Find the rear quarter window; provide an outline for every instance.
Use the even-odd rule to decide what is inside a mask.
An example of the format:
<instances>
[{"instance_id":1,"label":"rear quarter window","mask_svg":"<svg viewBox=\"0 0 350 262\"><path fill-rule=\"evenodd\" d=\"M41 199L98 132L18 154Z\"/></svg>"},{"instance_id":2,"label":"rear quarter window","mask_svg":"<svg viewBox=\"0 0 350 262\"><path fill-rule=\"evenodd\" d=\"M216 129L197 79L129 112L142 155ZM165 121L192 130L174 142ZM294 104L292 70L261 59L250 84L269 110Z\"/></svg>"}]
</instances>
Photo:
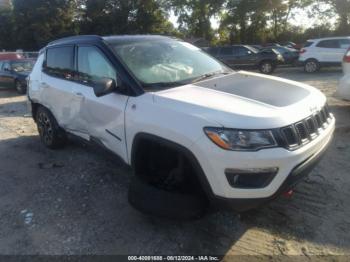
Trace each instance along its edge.
<instances>
[{"instance_id":1,"label":"rear quarter window","mask_svg":"<svg viewBox=\"0 0 350 262\"><path fill-rule=\"evenodd\" d=\"M74 70L73 62L74 50L73 46L63 46L65 47L60 47L48 48L46 52L46 59L44 65L44 72L50 75L57 77L68 79L72 78L72 77Z\"/></svg>"},{"instance_id":2,"label":"rear quarter window","mask_svg":"<svg viewBox=\"0 0 350 262\"><path fill-rule=\"evenodd\" d=\"M314 42L308 41L304 44L304 47L311 47L309 46L313 45Z\"/></svg>"},{"instance_id":3,"label":"rear quarter window","mask_svg":"<svg viewBox=\"0 0 350 262\"><path fill-rule=\"evenodd\" d=\"M350 39L341 39L339 40L340 46L341 48L346 49L344 48L349 48L350 44Z\"/></svg>"}]
</instances>

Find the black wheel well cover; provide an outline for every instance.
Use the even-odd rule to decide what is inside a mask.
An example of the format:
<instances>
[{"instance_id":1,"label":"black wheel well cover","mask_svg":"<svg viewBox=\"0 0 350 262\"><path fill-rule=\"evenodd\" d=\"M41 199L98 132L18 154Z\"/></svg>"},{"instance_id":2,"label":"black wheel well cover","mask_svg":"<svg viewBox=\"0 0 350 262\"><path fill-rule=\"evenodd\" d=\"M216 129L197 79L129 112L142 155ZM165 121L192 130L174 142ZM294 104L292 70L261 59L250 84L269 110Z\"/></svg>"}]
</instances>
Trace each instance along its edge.
<instances>
[{"instance_id":1,"label":"black wheel well cover","mask_svg":"<svg viewBox=\"0 0 350 262\"><path fill-rule=\"evenodd\" d=\"M214 199L214 194L212 190L208 180L199 162L193 153L187 148L177 143L172 141L152 134L142 132L135 135L132 145L131 156L131 167L135 170L134 166L138 149L138 147L142 141L146 140L157 143L164 146L168 147L181 153L186 157L194 169L195 171L196 177L200 183L202 188L206 195L208 199Z\"/></svg>"}]
</instances>

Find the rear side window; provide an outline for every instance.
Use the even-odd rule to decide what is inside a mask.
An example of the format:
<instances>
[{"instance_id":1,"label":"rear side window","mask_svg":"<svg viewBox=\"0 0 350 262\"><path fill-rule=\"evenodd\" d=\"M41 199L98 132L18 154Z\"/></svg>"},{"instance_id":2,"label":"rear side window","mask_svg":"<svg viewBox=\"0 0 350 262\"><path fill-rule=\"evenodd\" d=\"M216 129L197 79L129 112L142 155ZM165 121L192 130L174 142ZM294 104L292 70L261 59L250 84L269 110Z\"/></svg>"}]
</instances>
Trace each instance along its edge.
<instances>
[{"instance_id":1,"label":"rear side window","mask_svg":"<svg viewBox=\"0 0 350 262\"><path fill-rule=\"evenodd\" d=\"M46 57L46 61L44 64L44 72L50 75L66 79L71 79L73 75L74 71L73 60L74 54L74 50L73 46L63 46L65 47L60 47L50 48L47 50Z\"/></svg>"},{"instance_id":2,"label":"rear side window","mask_svg":"<svg viewBox=\"0 0 350 262\"><path fill-rule=\"evenodd\" d=\"M310 47L313 43L314 42L308 41L304 44L304 47Z\"/></svg>"},{"instance_id":3,"label":"rear side window","mask_svg":"<svg viewBox=\"0 0 350 262\"><path fill-rule=\"evenodd\" d=\"M1 61L0 61L0 72L2 69L3 62Z\"/></svg>"},{"instance_id":4,"label":"rear side window","mask_svg":"<svg viewBox=\"0 0 350 262\"><path fill-rule=\"evenodd\" d=\"M322 40L324 41L320 41L317 45L317 47L326 48L340 48L340 45L339 40Z\"/></svg>"}]
</instances>

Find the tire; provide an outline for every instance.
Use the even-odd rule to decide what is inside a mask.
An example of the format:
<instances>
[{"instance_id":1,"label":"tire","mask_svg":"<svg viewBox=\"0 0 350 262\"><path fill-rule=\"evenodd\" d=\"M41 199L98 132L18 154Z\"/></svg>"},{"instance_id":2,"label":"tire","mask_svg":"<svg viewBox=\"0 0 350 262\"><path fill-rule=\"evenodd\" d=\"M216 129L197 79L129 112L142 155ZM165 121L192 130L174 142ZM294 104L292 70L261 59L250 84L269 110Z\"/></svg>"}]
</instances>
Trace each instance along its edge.
<instances>
[{"instance_id":1,"label":"tire","mask_svg":"<svg viewBox=\"0 0 350 262\"><path fill-rule=\"evenodd\" d=\"M16 80L15 83L15 87L18 93L21 94L25 94L26 92L26 88L22 86L21 82L18 80Z\"/></svg>"},{"instance_id":2,"label":"tire","mask_svg":"<svg viewBox=\"0 0 350 262\"><path fill-rule=\"evenodd\" d=\"M65 145L66 141L67 140L65 131L61 128L59 126L56 120L50 111L44 107L40 106L37 110L36 115L36 121L39 134L41 140L46 147L52 149L56 149L61 148Z\"/></svg>"},{"instance_id":3,"label":"tire","mask_svg":"<svg viewBox=\"0 0 350 262\"><path fill-rule=\"evenodd\" d=\"M304 65L304 71L307 73L314 73L319 71L320 70L320 66L319 62L315 59L310 59L306 61Z\"/></svg>"},{"instance_id":4,"label":"tire","mask_svg":"<svg viewBox=\"0 0 350 262\"><path fill-rule=\"evenodd\" d=\"M262 61L259 66L259 71L264 74L272 74L274 71L275 70L275 66L273 62L271 61Z\"/></svg>"},{"instance_id":5,"label":"tire","mask_svg":"<svg viewBox=\"0 0 350 262\"><path fill-rule=\"evenodd\" d=\"M134 208L143 213L148 215L170 219L179 220L192 220L201 218L206 212L208 205L208 201L201 196L196 194L188 194L173 192L162 190L146 182L134 175L129 188L128 198L129 202Z\"/></svg>"}]
</instances>

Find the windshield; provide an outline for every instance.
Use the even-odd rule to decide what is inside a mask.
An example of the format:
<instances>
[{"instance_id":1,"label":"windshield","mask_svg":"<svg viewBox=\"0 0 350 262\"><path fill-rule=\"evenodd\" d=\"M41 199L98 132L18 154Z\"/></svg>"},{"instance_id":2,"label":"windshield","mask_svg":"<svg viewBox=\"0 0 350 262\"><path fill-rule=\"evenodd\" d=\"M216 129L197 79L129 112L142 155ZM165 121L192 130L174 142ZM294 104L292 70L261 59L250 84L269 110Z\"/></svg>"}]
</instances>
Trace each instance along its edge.
<instances>
[{"instance_id":1,"label":"windshield","mask_svg":"<svg viewBox=\"0 0 350 262\"><path fill-rule=\"evenodd\" d=\"M117 54L132 72L137 79L142 82L145 87L151 87L155 88L160 85L164 87L174 86L184 84L203 79L204 76L209 76L232 71L200 49L188 43L169 39L165 40L147 41L117 44L112 45Z\"/></svg>"},{"instance_id":2,"label":"windshield","mask_svg":"<svg viewBox=\"0 0 350 262\"><path fill-rule=\"evenodd\" d=\"M16 62L12 62L11 66L13 71L18 72L30 72L32 69L34 65L34 61L14 61Z\"/></svg>"}]
</instances>

